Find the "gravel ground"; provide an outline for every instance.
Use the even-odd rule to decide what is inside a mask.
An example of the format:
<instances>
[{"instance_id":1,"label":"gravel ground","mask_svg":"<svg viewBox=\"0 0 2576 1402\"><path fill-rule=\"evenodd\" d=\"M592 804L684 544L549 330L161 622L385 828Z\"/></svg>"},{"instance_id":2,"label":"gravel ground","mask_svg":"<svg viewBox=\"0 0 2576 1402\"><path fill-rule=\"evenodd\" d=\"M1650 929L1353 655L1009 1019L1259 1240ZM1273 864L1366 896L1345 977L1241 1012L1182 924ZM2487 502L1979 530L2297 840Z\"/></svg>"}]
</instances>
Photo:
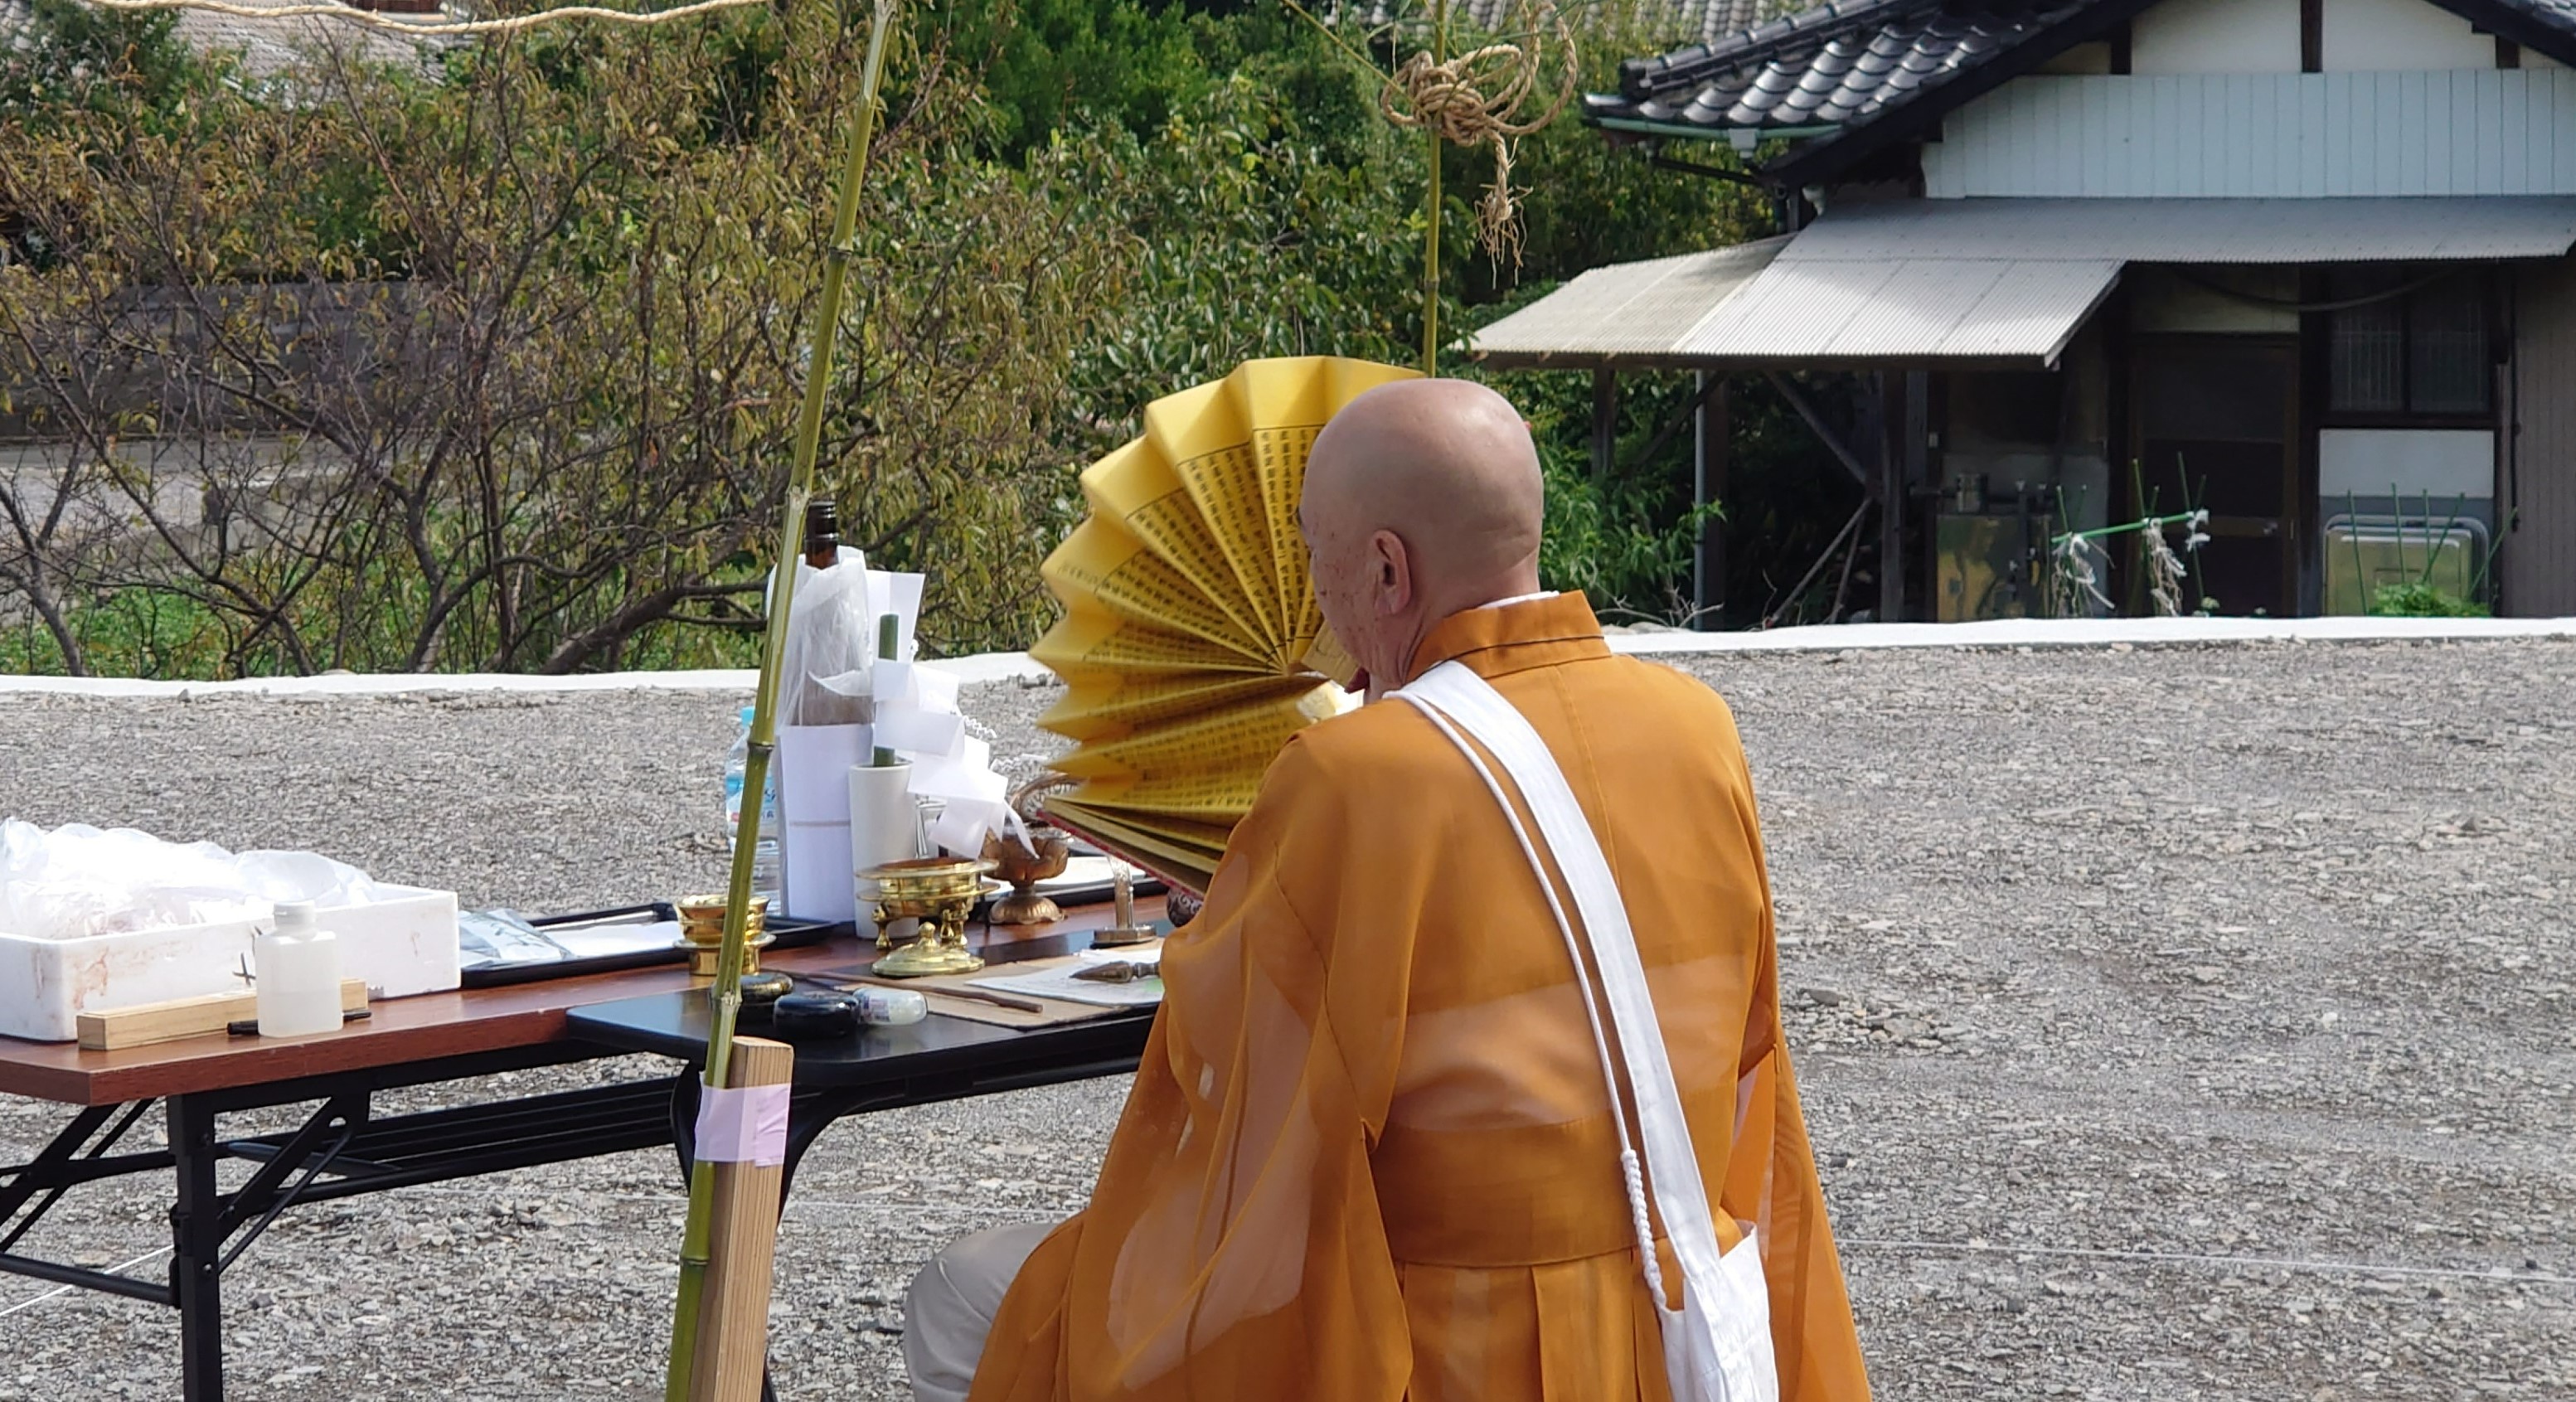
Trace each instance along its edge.
<instances>
[{"instance_id":1,"label":"gravel ground","mask_svg":"<svg viewBox=\"0 0 2576 1402\"><path fill-rule=\"evenodd\" d=\"M2576 1395L2576 1016L2576 643L2498 643L1734 655L1691 664L1735 703L1765 799L1792 1039L1868 1356L1882 1398L2565 1398ZM115 822L236 845L308 845L474 902L577 909L705 883L720 865L715 796L733 697L638 693L181 702L0 698L0 808L40 822ZM682 1202L667 1158L641 1153L291 1213L228 1277L236 1397L646 1398L657 1386ZM1060 1215L1081 1203L1124 1088L1109 1081L845 1122L807 1159L783 1235L777 1349L787 1399L900 1398L900 1285L936 1244L979 1225ZM0 1399L175 1397L174 1321L155 1308L0 1278ZM160 1199L80 1201L41 1233L53 1255L114 1265L164 1243ZM1008 684L970 690L970 709L1029 765L1051 746L1027 724L1053 691ZM56 1108L0 1096L0 1162L32 1153L60 1116ZM645 1074L637 1061L524 1079Z\"/></svg>"}]
</instances>

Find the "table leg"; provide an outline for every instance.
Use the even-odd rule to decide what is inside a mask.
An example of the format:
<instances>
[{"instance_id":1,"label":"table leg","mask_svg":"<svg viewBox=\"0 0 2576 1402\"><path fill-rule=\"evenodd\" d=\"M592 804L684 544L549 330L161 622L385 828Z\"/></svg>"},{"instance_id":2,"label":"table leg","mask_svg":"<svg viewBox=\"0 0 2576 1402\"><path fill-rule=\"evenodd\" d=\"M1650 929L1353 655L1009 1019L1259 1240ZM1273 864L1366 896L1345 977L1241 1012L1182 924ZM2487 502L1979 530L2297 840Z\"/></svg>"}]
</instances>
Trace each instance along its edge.
<instances>
[{"instance_id":1,"label":"table leg","mask_svg":"<svg viewBox=\"0 0 2576 1402\"><path fill-rule=\"evenodd\" d=\"M220 1288L223 1207L216 1177L217 1158L215 1111L198 1096L184 1094L167 1100L168 1136L177 1172L176 1200L171 1215L173 1237L172 1288L180 1315L183 1395L187 1402L222 1402L224 1365Z\"/></svg>"}]
</instances>

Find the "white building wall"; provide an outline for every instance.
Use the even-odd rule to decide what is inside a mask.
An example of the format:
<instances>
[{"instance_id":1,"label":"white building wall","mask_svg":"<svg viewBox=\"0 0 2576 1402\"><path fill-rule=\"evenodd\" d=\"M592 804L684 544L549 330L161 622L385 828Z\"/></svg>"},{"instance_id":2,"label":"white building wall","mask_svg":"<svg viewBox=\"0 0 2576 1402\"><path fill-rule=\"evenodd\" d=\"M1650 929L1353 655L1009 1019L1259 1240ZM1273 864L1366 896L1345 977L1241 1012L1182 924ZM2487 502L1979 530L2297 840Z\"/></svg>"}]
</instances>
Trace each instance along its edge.
<instances>
[{"instance_id":1,"label":"white building wall","mask_svg":"<svg viewBox=\"0 0 2576 1402\"><path fill-rule=\"evenodd\" d=\"M2576 194L2576 69L2153 76L2023 76L1945 117L1941 139L1922 148L1926 195L1935 198L1986 196L2192 197Z\"/></svg>"},{"instance_id":2,"label":"white building wall","mask_svg":"<svg viewBox=\"0 0 2576 1402\"><path fill-rule=\"evenodd\" d=\"M2300 0L2163 0L2131 21L2131 71L2137 75L2192 74L2297 73L2301 66Z\"/></svg>"},{"instance_id":3,"label":"white building wall","mask_svg":"<svg viewBox=\"0 0 2576 1402\"><path fill-rule=\"evenodd\" d=\"M2321 62L2326 73L2419 70L2493 69L2496 55L2494 37L2474 31L2468 20L2422 0L2322 0L2320 19Z\"/></svg>"}]
</instances>

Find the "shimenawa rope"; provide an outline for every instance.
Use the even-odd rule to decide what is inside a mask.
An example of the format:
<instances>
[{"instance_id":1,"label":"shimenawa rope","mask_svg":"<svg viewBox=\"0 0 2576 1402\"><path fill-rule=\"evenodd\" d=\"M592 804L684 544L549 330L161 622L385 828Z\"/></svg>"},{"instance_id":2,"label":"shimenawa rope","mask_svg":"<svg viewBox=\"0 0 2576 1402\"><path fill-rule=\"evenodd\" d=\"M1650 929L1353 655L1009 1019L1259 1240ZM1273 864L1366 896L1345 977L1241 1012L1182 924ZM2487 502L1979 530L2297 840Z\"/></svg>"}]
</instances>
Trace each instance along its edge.
<instances>
[{"instance_id":1,"label":"shimenawa rope","mask_svg":"<svg viewBox=\"0 0 2576 1402\"><path fill-rule=\"evenodd\" d=\"M1542 3L1526 43L1491 43L1445 61L1435 61L1428 52L1416 52L1397 69L1378 97L1386 119L1400 128L1432 130L1445 142L1465 148L1491 145L1495 160L1495 178L1477 207L1480 242L1490 257L1518 265L1520 244L1516 201L1510 186L1513 141L1547 126L1571 99L1577 77L1574 40L1563 16L1552 4ZM1536 117L1522 118L1519 110L1539 87L1543 62L1538 37L1540 29L1552 30L1561 63L1554 94Z\"/></svg>"}]
</instances>

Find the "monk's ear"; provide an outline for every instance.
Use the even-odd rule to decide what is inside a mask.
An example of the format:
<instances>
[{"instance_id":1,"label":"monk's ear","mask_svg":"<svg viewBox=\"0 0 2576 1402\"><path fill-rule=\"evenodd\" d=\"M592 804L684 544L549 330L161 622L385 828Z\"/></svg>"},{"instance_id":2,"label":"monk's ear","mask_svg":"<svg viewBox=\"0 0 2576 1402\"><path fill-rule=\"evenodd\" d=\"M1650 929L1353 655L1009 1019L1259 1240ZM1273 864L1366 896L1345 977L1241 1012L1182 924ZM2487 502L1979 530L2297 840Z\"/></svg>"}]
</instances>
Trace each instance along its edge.
<instances>
[{"instance_id":1,"label":"monk's ear","mask_svg":"<svg viewBox=\"0 0 2576 1402\"><path fill-rule=\"evenodd\" d=\"M1409 554L1402 539L1391 531L1379 530L1372 535L1369 552L1370 584L1376 610L1382 616L1400 615L1409 607L1414 592L1410 572Z\"/></svg>"}]
</instances>

